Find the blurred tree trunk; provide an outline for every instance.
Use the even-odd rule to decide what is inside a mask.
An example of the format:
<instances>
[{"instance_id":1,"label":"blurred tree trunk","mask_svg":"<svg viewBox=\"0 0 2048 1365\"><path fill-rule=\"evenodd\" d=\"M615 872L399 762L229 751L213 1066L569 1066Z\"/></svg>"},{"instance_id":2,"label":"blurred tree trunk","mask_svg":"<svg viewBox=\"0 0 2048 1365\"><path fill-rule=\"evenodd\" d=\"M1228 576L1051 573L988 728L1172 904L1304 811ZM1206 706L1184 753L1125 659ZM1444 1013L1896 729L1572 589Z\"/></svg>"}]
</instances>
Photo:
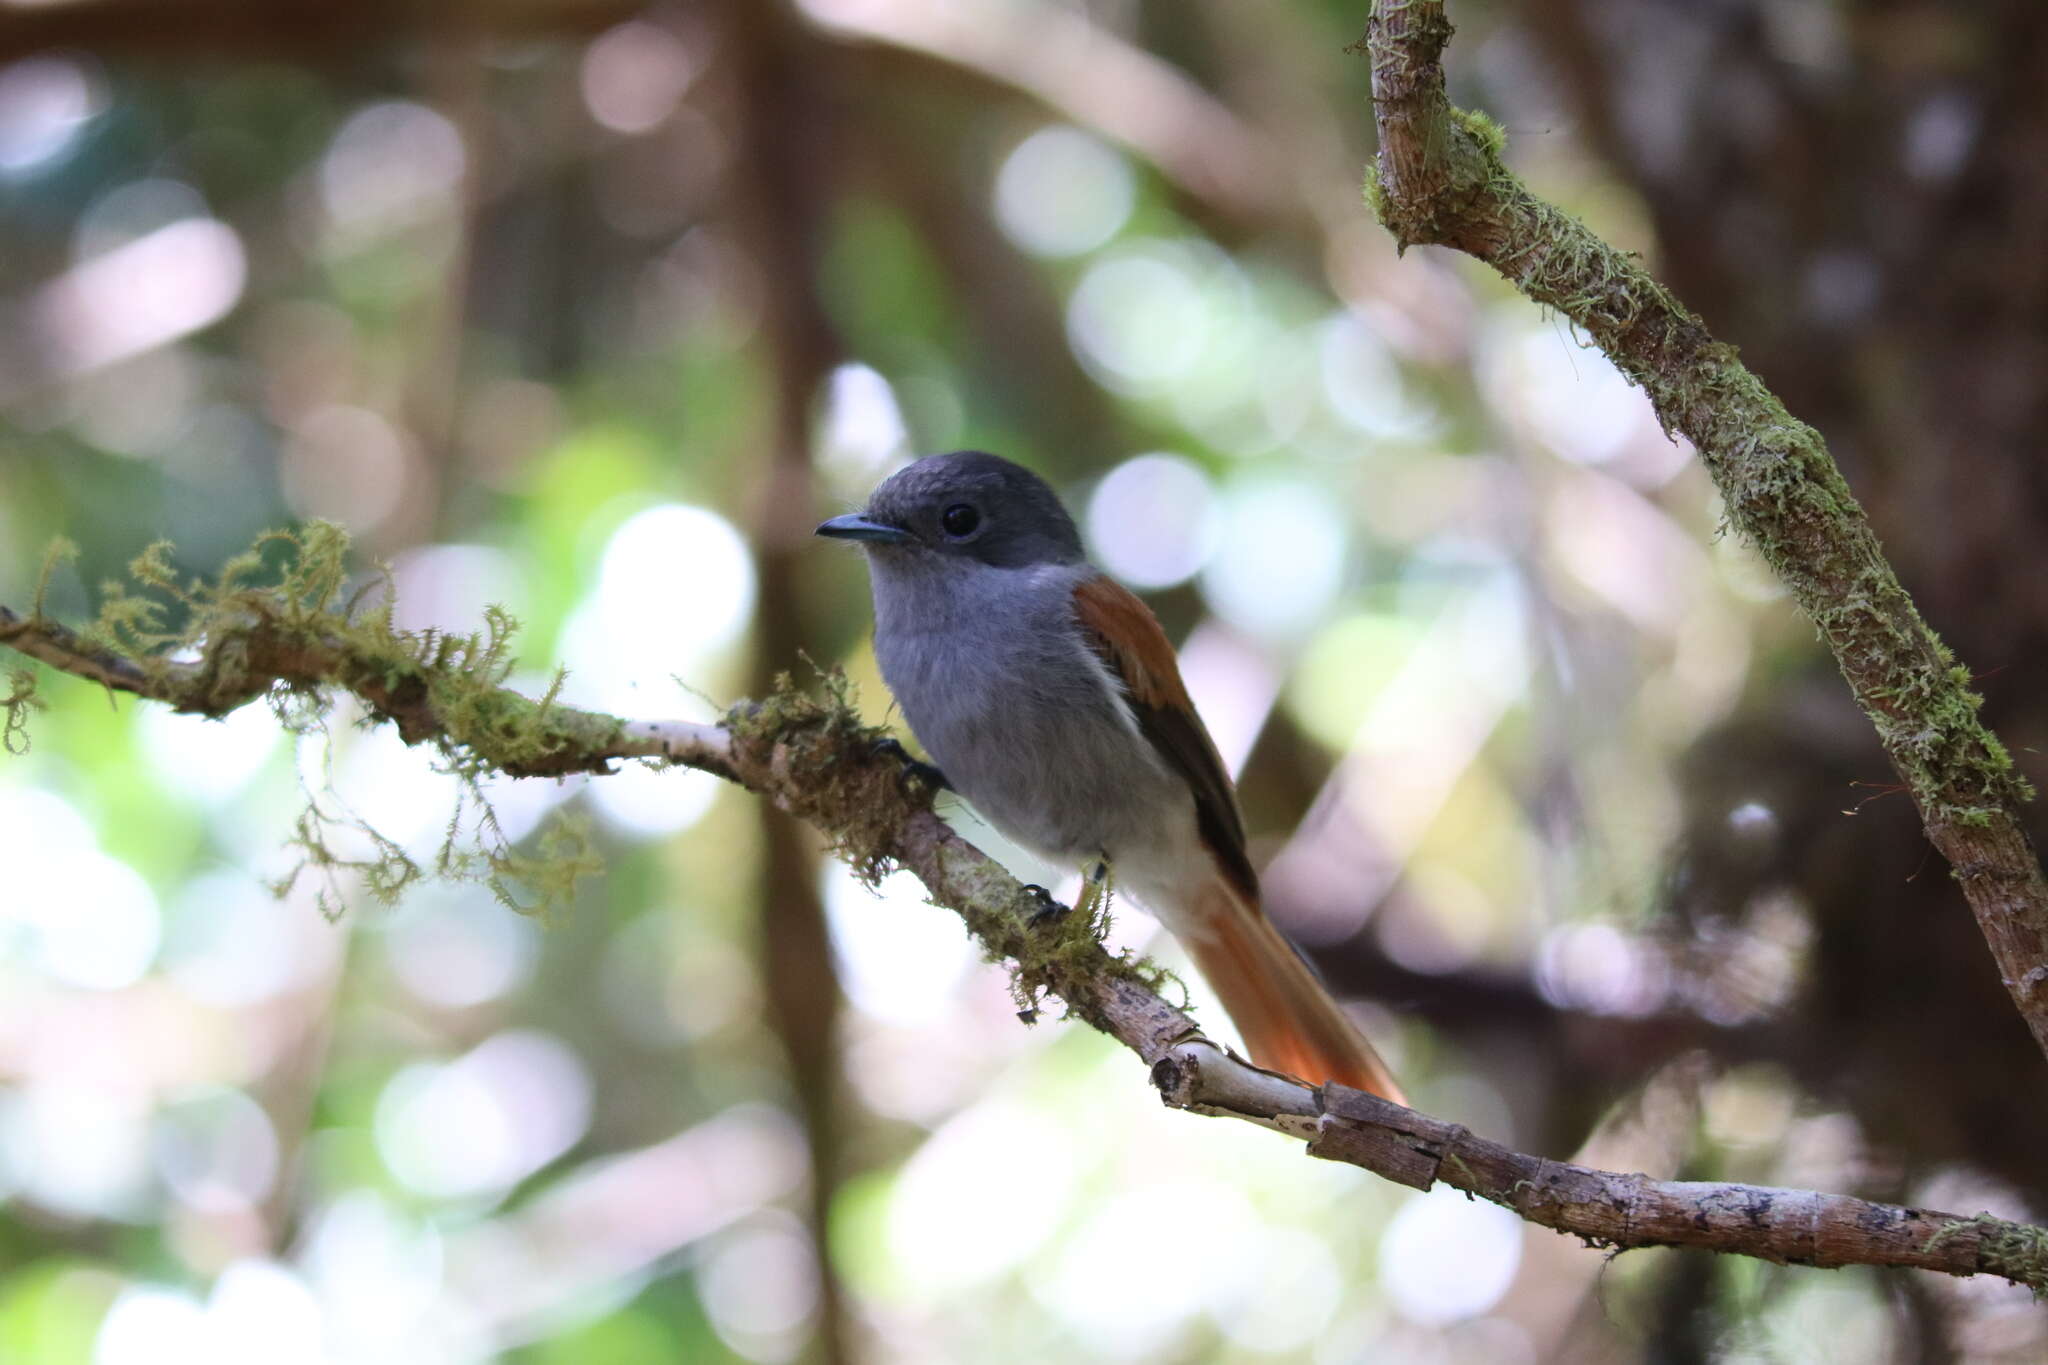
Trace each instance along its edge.
<instances>
[{"instance_id":1,"label":"blurred tree trunk","mask_svg":"<svg viewBox=\"0 0 2048 1365\"><path fill-rule=\"evenodd\" d=\"M796 556L809 548L815 502L811 465L811 407L844 349L817 293L819 264L835 189L834 121L829 98L829 50L799 27L783 5L733 0L722 8L720 29L729 63L736 144L729 206L764 287L763 329L773 373L772 441L752 491L759 596L753 693L760 695L801 656L807 642ZM815 1347L806 1357L840 1365L852 1359L844 1296L832 1265L829 1240L831 1209L845 1171L838 1037L842 1000L820 898L816 844L799 821L762 802L766 852L759 940L769 1018L784 1048L810 1152L810 1223L820 1295Z\"/></svg>"},{"instance_id":2,"label":"blurred tree trunk","mask_svg":"<svg viewBox=\"0 0 2048 1365\"><path fill-rule=\"evenodd\" d=\"M2038 453L2048 414L2048 84L2048 9L2034 0L1852 0L1832 6L1756 0L1682 7L1645 0L1540 0L1527 15L1526 42L1545 55L1584 136L1641 195L1658 233L1657 271L1832 447L1920 607L1961 655L1986 669L1987 718L2037 777L2048 728L2048 579L2037 562L2048 527L2048 467ZM1850 820L1842 812L1892 775L1837 675L1817 654L1805 679L1774 686L1697 748L1676 895L1680 911L1702 918L1736 918L1759 893L1790 886L1812 907L1818 939L1788 1061L1811 1088L1850 1103L1872 1137L1906 1156L1906 1178L1942 1162L1971 1161L2040 1198L2048 1191L2048 1084L1971 918L1903 796L1869 802ZM1763 800L1778 818L1771 849L1740 848L1726 815L1744 801Z\"/></svg>"}]
</instances>

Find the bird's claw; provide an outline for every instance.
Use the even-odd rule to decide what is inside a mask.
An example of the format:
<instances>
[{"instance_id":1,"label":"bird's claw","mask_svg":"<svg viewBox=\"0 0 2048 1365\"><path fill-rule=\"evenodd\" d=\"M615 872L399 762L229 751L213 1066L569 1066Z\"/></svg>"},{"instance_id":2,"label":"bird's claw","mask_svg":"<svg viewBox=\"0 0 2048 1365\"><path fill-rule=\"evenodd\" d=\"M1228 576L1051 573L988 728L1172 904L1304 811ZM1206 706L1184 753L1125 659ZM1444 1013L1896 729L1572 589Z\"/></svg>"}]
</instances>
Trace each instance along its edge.
<instances>
[{"instance_id":1,"label":"bird's claw","mask_svg":"<svg viewBox=\"0 0 2048 1365\"><path fill-rule=\"evenodd\" d=\"M1059 919L1069 913L1069 908L1057 901L1044 887L1034 884L1025 884L1022 889L1034 902L1035 908L1026 921L1030 927L1037 928Z\"/></svg>"},{"instance_id":2,"label":"bird's claw","mask_svg":"<svg viewBox=\"0 0 2048 1365\"><path fill-rule=\"evenodd\" d=\"M895 737L884 737L876 742L872 750L876 756L892 759L898 763L901 777L905 779L915 778L934 791L951 790L951 785L938 767L914 758Z\"/></svg>"}]
</instances>

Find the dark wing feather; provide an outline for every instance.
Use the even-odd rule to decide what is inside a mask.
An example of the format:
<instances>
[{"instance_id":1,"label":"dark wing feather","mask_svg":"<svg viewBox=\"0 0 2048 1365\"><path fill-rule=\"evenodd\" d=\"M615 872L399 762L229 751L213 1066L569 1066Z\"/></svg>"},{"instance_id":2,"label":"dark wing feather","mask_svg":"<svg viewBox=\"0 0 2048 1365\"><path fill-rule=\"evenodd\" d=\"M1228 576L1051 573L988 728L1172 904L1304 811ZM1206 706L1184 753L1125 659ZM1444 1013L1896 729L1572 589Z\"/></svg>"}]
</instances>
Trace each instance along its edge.
<instances>
[{"instance_id":1,"label":"dark wing feather","mask_svg":"<svg viewBox=\"0 0 2048 1365\"><path fill-rule=\"evenodd\" d=\"M1199 831L1229 881L1255 906L1258 900L1257 878L1246 852L1246 838L1232 783L1212 740L1194 708L1179 673L1175 651L1155 616L1138 597L1106 577L1097 576L1081 584L1074 592L1075 614L1087 640L1123 685L1141 732L1173 769L1187 779L1195 799Z\"/></svg>"}]
</instances>

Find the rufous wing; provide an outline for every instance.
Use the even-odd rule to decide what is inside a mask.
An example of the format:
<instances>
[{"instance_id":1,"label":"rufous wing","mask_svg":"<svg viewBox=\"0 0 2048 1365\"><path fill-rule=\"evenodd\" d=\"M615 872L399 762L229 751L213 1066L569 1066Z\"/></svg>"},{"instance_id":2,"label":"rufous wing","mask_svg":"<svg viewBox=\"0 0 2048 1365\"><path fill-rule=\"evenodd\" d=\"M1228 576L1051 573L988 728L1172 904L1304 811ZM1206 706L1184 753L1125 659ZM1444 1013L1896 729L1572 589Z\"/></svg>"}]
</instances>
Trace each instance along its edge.
<instances>
[{"instance_id":1,"label":"rufous wing","mask_svg":"<svg viewBox=\"0 0 2048 1365\"><path fill-rule=\"evenodd\" d=\"M1150 609L1137 596L1103 576L1085 581L1074 593L1076 618L1100 657L1120 681L1141 732L1173 770L1185 777L1193 794L1200 838L1216 865L1193 906L1176 907L1189 928L1186 946L1242 1034L1255 1063L1317 1084L1332 1081L1406 1103L1383 1060L1345 1015L1320 980L1261 911L1256 874L1246 853L1244 828L1229 775L1185 688L1173 647Z\"/></svg>"},{"instance_id":2,"label":"rufous wing","mask_svg":"<svg viewBox=\"0 0 2048 1365\"><path fill-rule=\"evenodd\" d=\"M1258 899L1257 878L1245 851L1245 834L1233 786L1212 740L1194 708L1178 669L1176 652L1156 617L1140 598L1112 580L1097 575L1074 591L1076 618L1099 655L1121 682L1140 731L1171 767L1187 780L1194 796L1199 832L1225 875L1255 905Z\"/></svg>"}]
</instances>

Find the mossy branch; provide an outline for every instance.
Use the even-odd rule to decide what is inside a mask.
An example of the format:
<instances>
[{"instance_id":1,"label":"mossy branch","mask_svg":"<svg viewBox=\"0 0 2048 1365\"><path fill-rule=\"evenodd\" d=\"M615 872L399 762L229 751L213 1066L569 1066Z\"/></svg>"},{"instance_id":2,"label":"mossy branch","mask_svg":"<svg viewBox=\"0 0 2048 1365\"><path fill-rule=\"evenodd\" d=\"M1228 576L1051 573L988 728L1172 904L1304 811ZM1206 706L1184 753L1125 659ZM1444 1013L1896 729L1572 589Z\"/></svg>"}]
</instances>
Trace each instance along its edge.
<instances>
[{"instance_id":1,"label":"mossy branch","mask_svg":"<svg viewBox=\"0 0 2048 1365\"><path fill-rule=\"evenodd\" d=\"M1034 897L934 813L931 790L880 744L885 733L862 723L836 673L813 695L782 681L769 697L732 707L722 725L628 721L521 695L502 685L509 668L510 619L495 611L473 636L395 630L388 603L365 610L361 590L344 599L343 537L329 527L277 539L297 550L275 588L250 585L263 558L237 560L215 584L181 583L160 547L136 562L135 576L152 594L115 588L99 621L83 631L0 606L0 642L61 671L184 711L217 717L258 697L296 702L295 716L346 690L411 743L431 743L459 774L606 773L618 759L647 758L705 769L740 785L817 827L856 871L871 881L893 865L912 871L937 903L958 912L990 960L1008 964L1026 1017L1047 993L1144 1060L1165 1103L1194 1113L1239 1118L1304 1140L1311 1155L1351 1163L1417 1189L1442 1181L1601 1248L1684 1246L1817 1266L1861 1264L1992 1275L2048 1292L2048 1231L2008 1221L1900 1208L1841 1196L1725 1183L1661 1182L1526 1156L1414 1111L1338 1086L1317 1089L1242 1061L1205 1038L1188 1014L1162 997L1163 973L1101 946L1101 926L1073 915L1045 922ZM9 736L17 737L35 691L18 673L4 704ZM593 870L587 849L544 850L536 861L575 875ZM409 862L376 872L395 891L415 874Z\"/></svg>"},{"instance_id":2,"label":"mossy branch","mask_svg":"<svg viewBox=\"0 0 2048 1365\"><path fill-rule=\"evenodd\" d=\"M1584 224L1534 196L1503 164L1505 139L1497 123L1448 103L1440 57L1453 32L1440 0L1379 0L1363 44L1370 57L1381 154L1366 198L1401 243L1452 246L1492 265L1530 298L1568 317L1650 397L1662 424L1690 438L1725 500L1728 521L1760 551L1816 625L1915 801L1930 839L1947 858L1977 918L2013 1000L2044 1052L2048 1052L2048 882L2018 812L2032 794L2000 741L1980 722L1970 674L1930 630L1884 557L1876 536L1817 432L1792 417L1777 397L1635 260L1599 239Z\"/></svg>"}]
</instances>

